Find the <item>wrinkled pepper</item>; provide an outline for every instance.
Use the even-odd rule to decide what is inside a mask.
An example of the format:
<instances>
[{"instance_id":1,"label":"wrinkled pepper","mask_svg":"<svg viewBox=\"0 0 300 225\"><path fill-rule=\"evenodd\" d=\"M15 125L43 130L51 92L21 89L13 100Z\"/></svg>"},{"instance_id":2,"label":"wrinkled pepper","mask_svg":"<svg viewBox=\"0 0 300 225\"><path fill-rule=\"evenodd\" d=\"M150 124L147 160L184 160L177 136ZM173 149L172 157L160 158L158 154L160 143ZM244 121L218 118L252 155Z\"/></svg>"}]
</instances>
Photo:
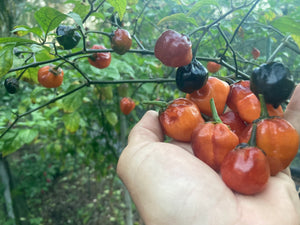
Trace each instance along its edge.
<instances>
[{"instance_id":1,"label":"wrinkled pepper","mask_svg":"<svg viewBox=\"0 0 300 225\"><path fill-rule=\"evenodd\" d=\"M210 101L213 117L213 122L202 123L198 125L195 129L192 134L191 144L193 152L194 152L195 156L207 164L216 171L218 172L225 156L238 145L239 139L237 135L233 132L230 129L227 125L223 123L217 113L213 98Z\"/></svg>"}]
</instances>

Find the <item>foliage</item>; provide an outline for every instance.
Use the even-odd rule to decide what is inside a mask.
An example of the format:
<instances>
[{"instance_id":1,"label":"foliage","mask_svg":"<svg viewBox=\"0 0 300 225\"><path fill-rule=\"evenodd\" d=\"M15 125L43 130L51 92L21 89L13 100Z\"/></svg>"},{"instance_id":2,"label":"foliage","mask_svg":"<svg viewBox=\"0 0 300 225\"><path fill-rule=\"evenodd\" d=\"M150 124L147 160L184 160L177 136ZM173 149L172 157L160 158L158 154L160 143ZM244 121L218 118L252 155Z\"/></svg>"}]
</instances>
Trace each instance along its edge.
<instances>
[{"instance_id":1,"label":"foliage","mask_svg":"<svg viewBox=\"0 0 300 225\"><path fill-rule=\"evenodd\" d=\"M294 75L295 81L299 82L300 51L299 14L298 4L287 1L240 0L236 1L214 0L197 1L153 0L104 0L68 0L63 3L48 0L49 6L42 7L40 0L34 4L27 3L18 23L7 37L0 38L0 79L2 84L7 77L16 77L20 83L20 91L13 95L8 94L3 85L0 89L2 100L0 107L0 152L11 160L13 172L17 178L25 177L18 187L23 190L30 206L38 210L30 214L33 224L59 224L46 219L51 214L45 215L45 211L66 206L50 200L56 194L61 196L68 191L74 191L64 201L69 201L74 205L78 205L76 219L83 224L96 224L100 221L91 221L102 212L108 213L113 207L108 205L120 201L122 190L114 170L118 157L126 142L124 138L132 127L148 108L142 104L143 101L156 99L169 100L185 95L177 89L175 83L175 69L162 65L154 56L153 50L156 41L160 34L167 29L173 29L189 36L193 44L193 52L197 59L205 66L207 61L214 61L222 64L222 69L215 75L229 82L240 79L247 79L255 66L270 61L279 61L288 66ZM46 89L37 84L37 69L48 64L60 65L65 73L63 85L56 89ZM63 50L56 41L55 29L60 24L75 25L83 38L77 47L71 50ZM110 38L116 27L121 27L129 31L133 39L131 50L121 57L110 49ZM89 49L95 44L104 44L112 54L112 61L109 67L100 70L91 66L86 58L97 51ZM85 189L86 174L100 178L101 190L93 192L96 203L86 198L82 205L76 195ZM125 117L119 110L119 101L123 96L128 96L135 100L136 106L135 110ZM124 224L121 204L109 219L112 224ZM51 179L55 178L55 183L45 183L43 172L48 169L48 160L53 162L49 175ZM254 46L262 53L257 60L252 58L251 51ZM62 216L62 225L69 219ZM107 196L116 198L108 202ZM100 183L93 180L95 187ZM44 190L48 197L39 192ZM101 184L103 177L107 178Z\"/></svg>"}]
</instances>

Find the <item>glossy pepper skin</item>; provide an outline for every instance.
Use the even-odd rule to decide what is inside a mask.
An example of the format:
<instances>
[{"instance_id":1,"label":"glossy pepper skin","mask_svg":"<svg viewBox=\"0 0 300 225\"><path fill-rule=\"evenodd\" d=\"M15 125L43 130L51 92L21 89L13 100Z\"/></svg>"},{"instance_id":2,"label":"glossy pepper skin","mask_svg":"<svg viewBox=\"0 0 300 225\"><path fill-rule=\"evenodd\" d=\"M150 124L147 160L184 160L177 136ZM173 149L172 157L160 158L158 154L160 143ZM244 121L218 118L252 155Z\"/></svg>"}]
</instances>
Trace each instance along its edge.
<instances>
[{"instance_id":1,"label":"glossy pepper skin","mask_svg":"<svg viewBox=\"0 0 300 225\"><path fill-rule=\"evenodd\" d=\"M267 103L271 104L276 108L283 102L288 99L291 95L295 87L294 80L293 82L293 77L290 72L288 68L281 63L277 62L270 62L272 63L263 64L259 67L254 69L251 76L250 80L251 82L250 87L253 92L258 96L258 94L263 94L266 102Z\"/></svg>"},{"instance_id":2,"label":"glossy pepper skin","mask_svg":"<svg viewBox=\"0 0 300 225\"><path fill-rule=\"evenodd\" d=\"M191 145L195 156L204 162L217 172L219 172L221 164L227 154L237 146L239 142L238 136L233 132L230 129L227 125L223 123L217 115L217 112L213 108L213 115L214 121L200 124L196 127L192 134Z\"/></svg>"},{"instance_id":3,"label":"glossy pepper skin","mask_svg":"<svg viewBox=\"0 0 300 225\"><path fill-rule=\"evenodd\" d=\"M167 31L163 32L157 40L155 46L154 51L156 58L158 58L164 65L172 67L179 67L187 65L192 62L192 44L189 38L188 37L173 30L165 30Z\"/></svg>"},{"instance_id":4,"label":"glossy pepper skin","mask_svg":"<svg viewBox=\"0 0 300 225\"><path fill-rule=\"evenodd\" d=\"M206 68L198 61L194 59L191 63L185 66L179 67L178 68L176 72L176 82L177 88L183 92L187 93L191 93L194 91L199 89L205 85L207 81L208 77L208 72Z\"/></svg>"},{"instance_id":5,"label":"glossy pepper skin","mask_svg":"<svg viewBox=\"0 0 300 225\"><path fill-rule=\"evenodd\" d=\"M215 77L209 77L205 85L201 88L187 95L186 97L197 104L201 112L208 116L212 117L212 111L210 105L210 99L213 98L215 103L216 108L219 115L223 113L225 107L228 94L229 94L230 88L229 84Z\"/></svg>"},{"instance_id":6,"label":"glossy pepper skin","mask_svg":"<svg viewBox=\"0 0 300 225\"><path fill-rule=\"evenodd\" d=\"M168 104L166 109L162 110L159 114L159 120L163 130L166 135L178 141L189 142L191 139L192 133L196 126L200 123L204 123L204 119L202 118L201 113L199 109L196 104L189 100L184 98L179 98L174 100Z\"/></svg>"},{"instance_id":7,"label":"glossy pepper skin","mask_svg":"<svg viewBox=\"0 0 300 225\"><path fill-rule=\"evenodd\" d=\"M14 94L18 91L19 87L19 82L16 78L12 77L8 77L10 78L6 78L4 82L4 85L8 93L13 94Z\"/></svg>"},{"instance_id":8,"label":"glossy pepper skin","mask_svg":"<svg viewBox=\"0 0 300 225\"><path fill-rule=\"evenodd\" d=\"M271 175L275 175L279 172L288 167L296 155L298 151L299 143L299 136L297 132L293 126L289 122L282 118L275 118L269 118L263 119L257 122L256 145L266 153L267 157L270 167ZM248 142L250 138L252 129L252 124L250 124L239 137L240 142Z\"/></svg>"},{"instance_id":9,"label":"glossy pepper skin","mask_svg":"<svg viewBox=\"0 0 300 225\"><path fill-rule=\"evenodd\" d=\"M242 144L237 146L234 150L228 153L223 162L220 170L222 179L227 186L231 189L241 194L247 195L251 195L256 194L263 191L266 187L270 176L270 168L266 157L262 150L254 146L250 146L246 144Z\"/></svg>"},{"instance_id":10,"label":"glossy pepper skin","mask_svg":"<svg viewBox=\"0 0 300 225\"><path fill-rule=\"evenodd\" d=\"M250 81L248 80L242 80L230 85L230 92L226 102L228 106L232 111L237 112L242 120L248 123L253 123L251 122L259 118L261 112L261 108L259 100L255 94L251 91L250 86ZM275 109L272 105L268 104L267 103L268 112L270 116L283 116L283 111L281 106Z\"/></svg>"},{"instance_id":11,"label":"glossy pepper skin","mask_svg":"<svg viewBox=\"0 0 300 225\"><path fill-rule=\"evenodd\" d=\"M64 47L64 49L68 50L73 48L76 47L79 42L81 38L80 34L75 29L73 26L61 25L59 25L56 30L57 38L56 38L59 44Z\"/></svg>"},{"instance_id":12,"label":"glossy pepper skin","mask_svg":"<svg viewBox=\"0 0 300 225\"><path fill-rule=\"evenodd\" d=\"M247 126L245 122L241 119L237 112L229 111L225 113L224 112L221 116L220 114L220 118L224 124L228 125L233 132L238 136L242 133Z\"/></svg>"},{"instance_id":13,"label":"glossy pepper skin","mask_svg":"<svg viewBox=\"0 0 300 225\"><path fill-rule=\"evenodd\" d=\"M132 43L132 39L130 34L127 30L118 28L118 29L114 31L114 34L112 38L111 39L111 46L114 51L118 54L122 55L126 53L131 47Z\"/></svg>"}]
</instances>

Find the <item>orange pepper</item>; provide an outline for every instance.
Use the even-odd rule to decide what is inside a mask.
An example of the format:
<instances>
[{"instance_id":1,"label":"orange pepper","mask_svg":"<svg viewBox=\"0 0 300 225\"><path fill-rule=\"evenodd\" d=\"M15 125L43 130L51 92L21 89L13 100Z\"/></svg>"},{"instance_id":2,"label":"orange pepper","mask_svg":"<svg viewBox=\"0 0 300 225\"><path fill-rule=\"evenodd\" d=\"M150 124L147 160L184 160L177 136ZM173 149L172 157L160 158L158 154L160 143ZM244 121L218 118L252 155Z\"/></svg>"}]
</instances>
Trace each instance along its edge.
<instances>
[{"instance_id":1,"label":"orange pepper","mask_svg":"<svg viewBox=\"0 0 300 225\"><path fill-rule=\"evenodd\" d=\"M282 118L276 117L274 118L268 118L260 120L257 124L256 139L256 145L266 153L270 166L271 174L273 176L284 169L289 166L289 165L296 155L298 151L299 143L299 136L297 132L293 126L289 122ZM252 129L252 124L250 124L239 137L240 143L246 143L249 141Z\"/></svg>"},{"instance_id":2,"label":"orange pepper","mask_svg":"<svg viewBox=\"0 0 300 225\"><path fill-rule=\"evenodd\" d=\"M218 172L223 161L226 155L238 145L239 139L237 135L232 131L230 129L227 125L222 122L216 111L215 106L212 106L213 116L214 120L213 122L201 123L195 128L192 134L191 144L193 152L194 152L195 156L204 162L216 171Z\"/></svg>"},{"instance_id":3,"label":"orange pepper","mask_svg":"<svg viewBox=\"0 0 300 225\"><path fill-rule=\"evenodd\" d=\"M234 111L238 113L241 119L248 123L250 123L259 118L261 113L261 106L259 100L256 96L250 89L250 81L246 80L248 81L240 81L231 85L230 88L230 93L227 100L227 105ZM281 106L280 106L275 109L271 104L267 104L267 106L268 112L270 116L283 116L283 111Z\"/></svg>"},{"instance_id":4,"label":"orange pepper","mask_svg":"<svg viewBox=\"0 0 300 225\"><path fill-rule=\"evenodd\" d=\"M219 115L223 113L226 103L227 98L230 90L230 88L229 84L215 77L209 77L206 84L201 88L200 89L195 91L190 94L187 94L186 97L187 98L191 100L197 104L201 112L202 113L210 117L212 116L212 111L210 105L210 99L212 98L214 99L216 108Z\"/></svg>"}]
</instances>

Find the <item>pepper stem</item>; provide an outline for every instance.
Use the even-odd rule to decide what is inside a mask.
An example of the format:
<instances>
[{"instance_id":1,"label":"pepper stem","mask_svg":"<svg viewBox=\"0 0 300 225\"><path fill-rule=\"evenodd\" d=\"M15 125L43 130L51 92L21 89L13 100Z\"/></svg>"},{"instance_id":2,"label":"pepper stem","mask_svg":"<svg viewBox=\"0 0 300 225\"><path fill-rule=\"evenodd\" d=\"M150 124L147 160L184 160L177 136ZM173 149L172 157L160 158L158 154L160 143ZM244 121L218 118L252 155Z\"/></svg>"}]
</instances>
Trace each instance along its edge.
<instances>
[{"instance_id":1,"label":"pepper stem","mask_svg":"<svg viewBox=\"0 0 300 225\"><path fill-rule=\"evenodd\" d=\"M255 123L252 124L252 129L250 138L248 142L248 145L251 146L255 147L256 145L256 136L257 124Z\"/></svg>"},{"instance_id":2,"label":"pepper stem","mask_svg":"<svg viewBox=\"0 0 300 225\"><path fill-rule=\"evenodd\" d=\"M215 123L223 123L218 114L217 111L214 100L212 97L210 100L210 105L212 113L213 119Z\"/></svg>"},{"instance_id":3,"label":"pepper stem","mask_svg":"<svg viewBox=\"0 0 300 225\"><path fill-rule=\"evenodd\" d=\"M156 106L160 108L160 110L165 110L163 109L167 108L168 104L167 102L161 101L156 101L152 100L154 101L143 101L142 104L147 105L152 105Z\"/></svg>"},{"instance_id":4,"label":"pepper stem","mask_svg":"<svg viewBox=\"0 0 300 225\"><path fill-rule=\"evenodd\" d=\"M259 120L260 119L264 119L269 117L269 116L267 108L263 94L259 94L259 99L261 106L261 112Z\"/></svg>"}]
</instances>

